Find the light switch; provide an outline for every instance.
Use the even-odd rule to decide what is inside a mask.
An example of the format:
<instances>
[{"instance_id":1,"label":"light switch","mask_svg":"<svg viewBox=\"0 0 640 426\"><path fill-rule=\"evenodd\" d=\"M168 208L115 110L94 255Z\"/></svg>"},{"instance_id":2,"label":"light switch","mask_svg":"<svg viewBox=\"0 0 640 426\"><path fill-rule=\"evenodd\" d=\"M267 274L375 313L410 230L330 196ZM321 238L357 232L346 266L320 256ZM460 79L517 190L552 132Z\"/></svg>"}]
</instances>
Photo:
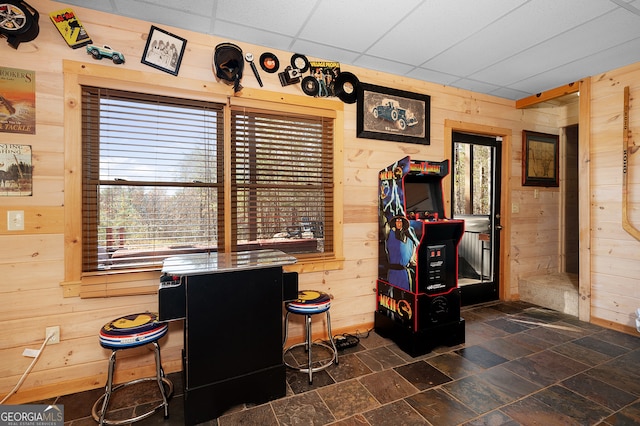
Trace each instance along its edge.
<instances>
[{"instance_id":1,"label":"light switch","mask_svg":"<svg viewBox=\"0 0 640 426\"><path fill-rule=\"evenodd\" d=\"M24 211L7 211L7 229L10 231L19 231L24 230Z\"/></svg>"}]
</instances>

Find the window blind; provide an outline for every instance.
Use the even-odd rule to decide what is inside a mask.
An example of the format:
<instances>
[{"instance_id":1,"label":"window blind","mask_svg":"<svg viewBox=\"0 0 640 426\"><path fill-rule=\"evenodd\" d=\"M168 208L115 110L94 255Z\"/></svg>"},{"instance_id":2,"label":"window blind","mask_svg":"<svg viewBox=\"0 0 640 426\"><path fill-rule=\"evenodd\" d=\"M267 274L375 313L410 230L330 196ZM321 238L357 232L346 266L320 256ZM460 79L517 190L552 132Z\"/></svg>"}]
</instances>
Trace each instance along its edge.
<instances>
[{"instance_id":1,"label":"window blind","mask_svg":"<svg viewBox=\"0 0 640 426\"><path fill-rule=\"evenodd\" d=\"M166 256L215 249L221 243L218 228L218 213L222 210L223 106L217 104L98 88L83 87L83 272L89 272L125 268L158 269Z\"/></svg>"},{"instance_id":2,"label":"window blind","mask_svg":"<svg viewBox=\"0 0 640 426\"><path fill-rule=\"evenodd\" d=\"M290 253L328 253L333 251L333 118L288 115L243 109L232 110L232 228L233 240L237 245L250 244L257 241L263 247L275 247Z\"/></svg>"},{"instance_id":3,"label":"window blind","mask_svg":"<svg viewBox=\"0 0 640 426\"><path fill-rule=\"evenodd\" d=\"M93 87L82 87L82 163L83 273L158 270L166 257L180 254L224 250L226 238L232 250L271 248L310 257L332 253L334 249L333 156L334 118L231 107L223 104ZM225 153L224 116L229 113L231 123L231 151ZM230 176L231 194L224 194L224 176ZM231 217L225 217L224 200L230 200ZM224 170L224 163L232 165L230 170Z\"/></svg>"}]
</instances>

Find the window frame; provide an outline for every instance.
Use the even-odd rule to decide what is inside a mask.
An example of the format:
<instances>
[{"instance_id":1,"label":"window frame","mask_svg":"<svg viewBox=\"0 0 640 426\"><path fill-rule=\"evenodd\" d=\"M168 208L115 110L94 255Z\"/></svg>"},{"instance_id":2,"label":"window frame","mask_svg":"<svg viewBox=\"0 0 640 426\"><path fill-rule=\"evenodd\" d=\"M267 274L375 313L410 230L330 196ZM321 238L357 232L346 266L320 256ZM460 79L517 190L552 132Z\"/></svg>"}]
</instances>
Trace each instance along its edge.
<instances>
[{"instance_id":1,"label":"window frame","mask_svg":"<svg viewBox=\"0 0 640 426\"><path fill-rule=\"evenodd\" d=\"M65 297L79 297L84 298L152 294L157 293L160 271L143 272L127 271L82 272L82 111L81 104L83 85L223 103L229 108L236 107L253 108L284 113L304 114L332 118L334 122L334 155L333 160L334 174L333 205L334 247L333 252L316 255L300 255L296 264L288 266L287 270L303 273L342 268L344 259L342 230L343 216L343 148L344 114L342 101L244 88L240 96L235 96L229 86L213 84L209 81L173 77L132 70L120 70L116 73L108 66L63 60L64 93L65 168L64 181L65 192L64 271L63 292ZM225 156L224 161L224 198L225 235L230 235L231 199L231 114L225 112L224 131ZM231 251L231 238L224 238L224 251Z\"/></svg>"}]
</instances>

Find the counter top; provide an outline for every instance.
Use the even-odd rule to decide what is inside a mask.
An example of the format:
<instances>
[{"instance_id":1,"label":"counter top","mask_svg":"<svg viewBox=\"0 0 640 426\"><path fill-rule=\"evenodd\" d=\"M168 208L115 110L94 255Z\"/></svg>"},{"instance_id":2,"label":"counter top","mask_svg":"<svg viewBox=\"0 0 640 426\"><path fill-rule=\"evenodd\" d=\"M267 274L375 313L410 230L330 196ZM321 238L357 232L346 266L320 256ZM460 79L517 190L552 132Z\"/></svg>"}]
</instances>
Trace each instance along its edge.
<instances>
[{"instance_id":1,"label":"counter top","mask_svg":"<svg viewBox=\"0 0 640 426\"><path fill-rule=\"evenodd\" d=\"M170 275L195 275L262 268L272 266L282 266L296 263L296 258L281 251L270 249L257 250L222 253L217 252L205 253L189 254L170 257L165 259L163 263L162 273Z\"/></svg>"}]
</instances>

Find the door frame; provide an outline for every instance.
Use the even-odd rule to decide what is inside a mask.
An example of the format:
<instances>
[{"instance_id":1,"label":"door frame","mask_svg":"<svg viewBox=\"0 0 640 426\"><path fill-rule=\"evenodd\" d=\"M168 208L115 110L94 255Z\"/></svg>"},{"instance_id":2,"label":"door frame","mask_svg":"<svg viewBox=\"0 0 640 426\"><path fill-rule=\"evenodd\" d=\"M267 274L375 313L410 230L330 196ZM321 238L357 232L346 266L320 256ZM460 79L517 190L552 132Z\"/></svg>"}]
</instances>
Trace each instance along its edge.
<instances>
[{"instance_id":1,"label":"door frame","mask_svg":"<svg viewBox=\"0 0 640 426\"><path fill-rule=\"evenodd\" d=\"M516 109L522 109L562 97L568 94L579 92L579 103L578 124L580 128L578 140L578 182L579 224L579 277L578 318L582 321L591 322L591 194L590 164L591 104L591 77L587 77L578 81L551 90L524 98L516 101Z\"/></svg>"},{"instance_id":2,"label":"door frame","mask_svg":"<svg viewBox=\"0 0 640 426\"><path fill-rule=\"evenodd\" d=\"M512 133L511 129L445 119L444 126L444 145L445 159L451 155L453 142L452 137L453 132L472 133L484 136L497 137L502 137L502 146L501 153L503 161L501 167L501 184L499 189L501 193L501 199L498 211L500 215L502 229L499 234L499 241L501 249L499 251L499 260L500 266L499 270L498 293L499 300L508 301L512 299L511 292L511 287L507 285L511 280L510 254L511 248L511 223L511 210L507 207L511 205L511 193L509 185L511 173L511 155ZM446 210L451 213L451 173L443 181L443 193Z\"/></svg>"}]
</instances>

